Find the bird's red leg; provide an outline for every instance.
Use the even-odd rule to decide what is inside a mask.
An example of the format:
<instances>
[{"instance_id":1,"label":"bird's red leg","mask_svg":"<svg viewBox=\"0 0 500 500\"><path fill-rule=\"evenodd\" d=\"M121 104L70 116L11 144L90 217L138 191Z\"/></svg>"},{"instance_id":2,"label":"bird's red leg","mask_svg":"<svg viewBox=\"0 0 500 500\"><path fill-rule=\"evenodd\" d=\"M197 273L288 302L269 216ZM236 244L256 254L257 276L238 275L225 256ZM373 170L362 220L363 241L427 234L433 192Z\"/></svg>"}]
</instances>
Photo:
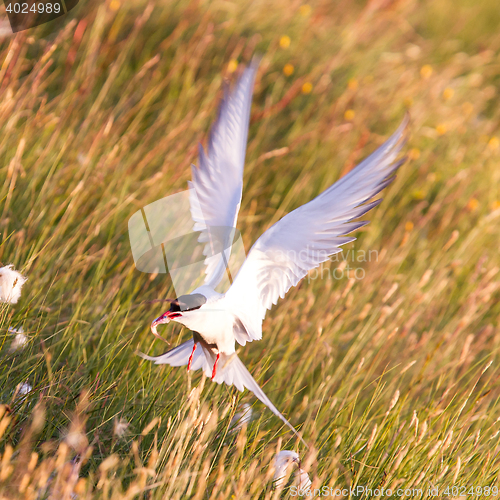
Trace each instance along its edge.
<instances>
[{"instance_id":1,"label":"bird's red leg","mask_svg":"<svg viewBox=\"0 0 500 500\"><path fill-rule=\"evenodd\" d=\"M197 346L196 341L193 346L193 347L188 363L187 367L187 371L189 371L191 366L194 354Z\"/></svg>"},{"instance_id":2,"label":"bird's red leg","mask_svg":"<svg viewBox=\"0 0 500 500\"><path fill-rule=\"evenodd\" d=\"M219 358L220 354L218 352L213 368L213 370L211 379L213 380L216 375L216 371L217 365Z\"/></svg>"}]
</instances>

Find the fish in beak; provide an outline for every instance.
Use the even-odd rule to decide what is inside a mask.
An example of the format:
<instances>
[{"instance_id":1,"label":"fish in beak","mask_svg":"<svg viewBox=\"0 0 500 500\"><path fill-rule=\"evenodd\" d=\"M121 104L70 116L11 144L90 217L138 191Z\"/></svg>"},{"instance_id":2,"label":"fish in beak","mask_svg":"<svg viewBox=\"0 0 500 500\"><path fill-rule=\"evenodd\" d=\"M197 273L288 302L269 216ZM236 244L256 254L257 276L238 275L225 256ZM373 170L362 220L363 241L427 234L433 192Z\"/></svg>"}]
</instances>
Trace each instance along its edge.
<instances>
[{"instance_id":1,"label":"fish in beak","mask_svg":"<svg viewBox=\"0 0 500 500\"><path fill-rule=\"evenodd\" d=\"M177 299L168 299L169 302L171 302L171 306L169 310L154 320L151 324L151 330L154 335L168 344L170 343L160 335L158 334L157 330L157 326L161 324L167 324L173 319L182 315L180 311L179 303Z\"/></svg>"}]
</instances>

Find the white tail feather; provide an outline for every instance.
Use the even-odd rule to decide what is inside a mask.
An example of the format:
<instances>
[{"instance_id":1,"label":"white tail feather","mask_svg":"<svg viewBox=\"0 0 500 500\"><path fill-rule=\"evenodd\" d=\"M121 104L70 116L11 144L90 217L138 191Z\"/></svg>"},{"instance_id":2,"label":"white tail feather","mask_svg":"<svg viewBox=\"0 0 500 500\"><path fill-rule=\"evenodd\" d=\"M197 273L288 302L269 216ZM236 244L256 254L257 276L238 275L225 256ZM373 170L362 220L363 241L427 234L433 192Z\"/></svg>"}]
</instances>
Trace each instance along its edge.
<instances>
[{"instance_id":1,"label":"white tail feather","mask_svg":"<svg viewBox=\"0 0 500 500\"><path fill-rule=\"evenodd\" d=\"M276 408L263 391L239 358L236 353L229 355L221 354L217 366L216 375L213 380L219 384L224 383L230 386L233 385L240 391L248 389L279 418L289 427L296 436L300 438L307 447L307 445L301 436L282 414ZM187 365L195 342L191 339L161 355L156 357L151 357L139 352L138 355L147 360L153 361L156 364L168 364L172 366L180 366ZM214 363L216 358L216 354L198 344L193 356L191 370L203 369L204 373L207 377L211 377Z\"/></svg>"}]
</instances>

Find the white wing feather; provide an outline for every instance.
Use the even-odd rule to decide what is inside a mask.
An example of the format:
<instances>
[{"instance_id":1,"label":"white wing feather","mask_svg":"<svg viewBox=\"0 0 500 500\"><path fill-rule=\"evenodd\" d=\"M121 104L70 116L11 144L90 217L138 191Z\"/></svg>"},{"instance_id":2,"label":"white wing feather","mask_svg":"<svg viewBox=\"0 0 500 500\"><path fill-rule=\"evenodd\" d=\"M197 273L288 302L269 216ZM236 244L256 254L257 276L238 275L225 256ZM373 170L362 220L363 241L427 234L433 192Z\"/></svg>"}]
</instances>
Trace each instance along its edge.
<instances>
[{"instance_id":1,"label":"white wing feather","mask_svg":"<svg viewBox=\"0 0 500 500\"><path fill-rule=\"evenodd\" d=\"M191 215L195 223L194 230L202 232L198 241L206 244L204 250L206 270L205 284L215 288L224 275L231 252L231 246L242 195L243 173L253 86L258 63L255 59L244 71L231 92L225 91L224 96L219 108L219 115L211 130L207 154L199 144L199 169L192 164L192 182L189 182Z\"/></svg>"},{"instance_id":2,"label":"white wing feather","mask_svg":"<svg viewBox=\"0 0 500 500\"><path fill-rule=\"evenodd\" d=\"M234 335L240 344L262 338L262 322L267 311L312 269L318 266L332 255L341 251L340 246L356 239L344 236L368 222L352 222L382 201L368 202L392 181L391 176L404 161L396 159L404 143L404 133L409 120L407 116L396 132L378 149L355 168L313 200L286 215L261 236L253 246L225 297L229 305L243 324Z\"/></svg>"}]
</instances>

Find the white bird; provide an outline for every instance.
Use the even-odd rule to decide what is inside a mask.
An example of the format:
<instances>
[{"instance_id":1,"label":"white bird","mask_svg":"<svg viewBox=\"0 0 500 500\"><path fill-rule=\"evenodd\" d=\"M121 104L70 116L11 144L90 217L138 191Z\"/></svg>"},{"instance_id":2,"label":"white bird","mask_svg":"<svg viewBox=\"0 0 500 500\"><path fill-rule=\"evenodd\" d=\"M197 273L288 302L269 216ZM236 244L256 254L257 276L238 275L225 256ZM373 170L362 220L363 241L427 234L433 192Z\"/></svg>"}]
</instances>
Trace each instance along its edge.
<instances>
[{"instance_id":1,"label":"white bird","mask_svg":"<svg viewBox=\"0 0 500 500\"><path fill-rule=\"evenodd\" d=\"M226 90L219 108L219 113L210 133L207 152L199 145L199 167L192 165L192 180L189 184L191 214L194 221L194 230L200 232L199 241L205 243L204 249L206 273L204 284L190 293L170 301L170 309L151 323L152 332L159 337L156 326L174 321L192 330L193 338L157 357L141 356L156 363L177 366L187 365L188 371L201 369L215 382L233 385L242 392L246 387L296 434L301 437L294 428L270 401L236 354L236 342L243 346L247 343L262 338L262 325L266 312L311 270L341 251L341 246L356 239L345 236L368 223L355 220L380 203L381 199L370 201L394 179L393 175L405 160L397 158L403 144L408 120L407 116L392 137L355 168L310 202L289 213L271 227L256 241L228 290L222 294L215 291L226 271L242 195L244 163L253 85L257 67L255 60L244 71L231 91Z\"/></svg>"}]
</instances>

